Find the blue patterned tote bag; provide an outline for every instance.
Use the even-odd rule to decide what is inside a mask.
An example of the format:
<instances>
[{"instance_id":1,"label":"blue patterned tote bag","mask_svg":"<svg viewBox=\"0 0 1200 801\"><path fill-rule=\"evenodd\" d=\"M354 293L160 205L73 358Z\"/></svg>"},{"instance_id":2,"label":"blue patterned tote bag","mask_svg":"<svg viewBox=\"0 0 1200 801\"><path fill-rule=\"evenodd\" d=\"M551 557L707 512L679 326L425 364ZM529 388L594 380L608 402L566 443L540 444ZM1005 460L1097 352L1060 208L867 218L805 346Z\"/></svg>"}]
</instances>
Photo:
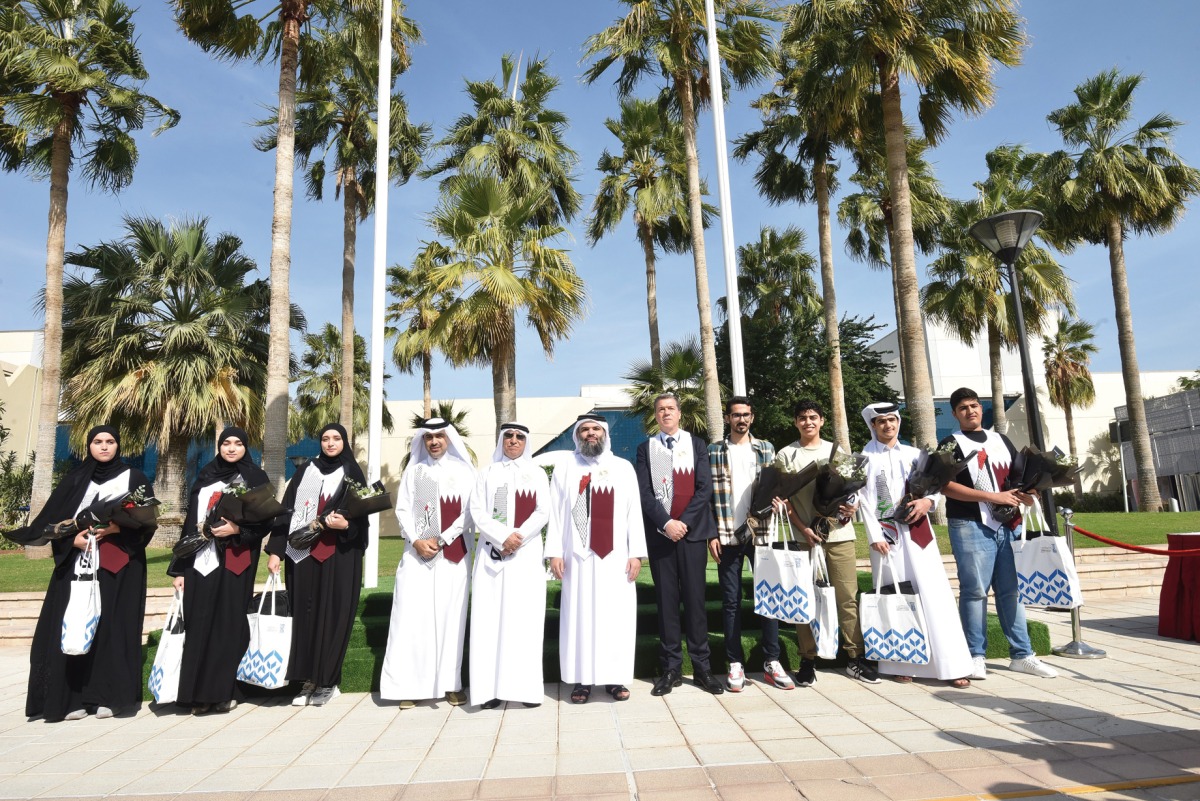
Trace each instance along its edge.
<instances>
[{"instance_id":1,"label":"blue patterned tote bag","mask_svg":"<svg viewBox=\"0 0 1200 801\"><path fill-rule=\"evenodd\" d=\"M754 563L754 612L761 616L795 624L811 623L815 612L812 564L810 550L791 538L791 527L786 518L774 514L772 526L776 534L776 540L768 545L756 547Z\"/></svg>"},{"instance_id":2,"label":"blue patterned tote bag","mask_svg":"<svg viewBox=\"0 0 1200 801\"><path fill-rule=\"evenodd\" d=\"M865 645L865 658L871 660L915 664L929 664L930 653L926 622L918 595L914 592L906 593L892 580L893 593L881 593L881 584L877 583L872 593L863 593L859 600L859 617ZM891 554L887 558L891 575L896 576L890 565Z\"/></svg>"}]
</instances>

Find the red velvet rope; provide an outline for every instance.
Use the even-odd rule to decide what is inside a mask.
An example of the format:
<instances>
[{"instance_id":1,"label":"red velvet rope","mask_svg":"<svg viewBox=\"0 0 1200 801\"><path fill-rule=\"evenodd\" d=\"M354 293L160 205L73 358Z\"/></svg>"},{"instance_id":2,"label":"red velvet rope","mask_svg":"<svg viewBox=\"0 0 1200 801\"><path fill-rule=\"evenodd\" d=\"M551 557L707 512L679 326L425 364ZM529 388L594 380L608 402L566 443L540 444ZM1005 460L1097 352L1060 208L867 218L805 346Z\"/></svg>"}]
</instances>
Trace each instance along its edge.
<instances>
[{"instance_id":1,"label":"red velvet rope","mask_svg":"<svg viewBox=\"0 0 1200 801\"><path fill-rule=\"evenodd\" d=\"M1072 526L1074 531L1093 539L1110 545L1133 551L1158 555L1177 556L1200 556L1200 549L1178 550L1161 549L1135 545L1121 542L1098 535L1077 526Z\"/></svg>"}]
</instances>

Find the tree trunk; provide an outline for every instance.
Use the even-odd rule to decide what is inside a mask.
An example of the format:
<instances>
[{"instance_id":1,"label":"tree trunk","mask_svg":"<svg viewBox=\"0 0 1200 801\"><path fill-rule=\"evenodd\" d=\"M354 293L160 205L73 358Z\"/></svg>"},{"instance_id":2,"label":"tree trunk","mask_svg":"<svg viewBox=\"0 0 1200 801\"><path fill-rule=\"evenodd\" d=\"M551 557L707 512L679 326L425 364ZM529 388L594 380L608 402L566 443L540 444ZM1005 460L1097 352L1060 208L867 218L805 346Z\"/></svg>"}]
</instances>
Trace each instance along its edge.
<instances>
[{"instance_id":1,"label":"tree trunk","mask_svg":"<svg viewBox=\"0 0 1200 801\"><path fill-rule=\"evenodd\" d=\"M717 442L724 431L719 380L716 363L715 344L705 251L699 165L696 141L696 116L690 76L676 75L674 82L681 106L688 180L688 203L702 354L703 359L704 393L709 442ZM735 286L728 289L732 292L738 291Z\"/></svg>"},{"instance_id":2,"label":"tree trunk","mask_svg":"<svg viewBox=\"0 0 1200 801\"><path fill-rule=\"evenodd\" d=\"M1002 352L1002 342L1000 334L993 322L989 320L987 324L987 337L993 410L993 430L1002 434L1007 433L1008 423L1004 403L1003 380L1003 373L1001 360ZM1027 398L1027 403L1036 400ZM1030 435L1032 442L1032 431Z\"/></svg>"},{"instance_id":3,"label":"tree trunk","mask_svg":"<svg viewBox=\"0 0 1200 801\"><path fill-rule=\"evenodd\" d=\"M262 467L281 492L285 482L285 460L288 437L290 303L289 288L290 260L290 241L293 198L295 94L297 75L300 21L304 15L304 3L285 3L283 15L283 31L280 61L278 117L270 271L269 353L265 398L266 404Z\"/></svg>"},{"instance_id":4,"label":"tree trunk","mask_svg":"<svg viewBox=\"0 0 1200 801\"><path fill-rule=\"evenodd\" d=\"M423 394L423 402L424 416L427 420L431 415L432 411L431 386L431 353L425 350L422 354Z\"/></svg>"},{"instance_id":5,"label":"tree trunk","mask_svg":"<svg viewBox=\"0 0 1200 801\"><path fill-rule=\"evenodd\" d=\"M635 224L637 228L638 237L643 249L646 268L646 292L650 345L651 364L656 374L661 368L661 351L657 307L656 272L656 258L653 241L649 228L641 218L639 214L635 214Z\"/></svg>"},{"instance_id":6,"label":"tree trunk","mask_svg":"<svg viewBox=\"0 0 1200 801\"><path fill-rule=\"evenodd\" d=\"M1140 372L1137 359L1123 248L1123 231L1121 221L1114 216L1108 223L1108 246L1122 373L1130 426L1130 437L1136 466L1138 483L1139 511L1161 512L1162 507L1140 380Z\"/></svg>"},{"instance_id":7,"label":"tree trunk","mask_svg":"<svg viewBox=\"0 0 1200 801\"><path fill-rule=\"evenodd\" d=\"M1064 402L1063 408L1067 431L1069 452L1072 459L1079 463L1078 451L1076 443L1076 437L1073 419L1073 410L1070 402ZM1083 488L1081 474L1076 472L1074 482L1075 502L1078 504L1083 494Z\"/></svg>"},{"instance_id":8,"label":"tree trunk","mask_svg":"<svg viewBox=\"0 0 1200 801\"><path fill-rule=\"evenodd\" d=\"M188 486L186 478L189 441L187 437L175 434L160 451L160 460L155 480L157 496L166 508L161 511L165 515L174 515L182 518L186 513Z\"/></svg>"},{"instance_id":9,"label":"tree trunk","mask_svg":"<svg viewBox=\"0 0 1200 801\"><path fill-rule=\"evenodd\" d=\"M55 128L53 136L45 271L46 275L41 388L34 462L34 474L30 504L30 518L36 515L45 504L52 490L61 387L63 272L70 164L72 156L71 137L79 107L79 99L74 96L58 98L62 106L62 117ZM28 558L46 558L51 555L48 547L26 548Z\"/></svg>"},{"instance_id":10,"label":"tree trunk","mask_svg":"<svg viewBox=\"0 0 1200 801\"><path fill-rule=\"evenodd\" d=\"M515 322L510 311L508 330L492 353L492 373L496 431L499 431L503 423L516 420L515 330Z\"/></svg>"},{"instance_id":11,"label":"tree trunk","mask_svg":"<svg viewBox=\"0 0 1200 801\"><path fill-rule=\"evenodd\" d=\"M818 216L818 235L825 331L828 347L827 366L829 378L833 429L833 440L847 453L851 452L842 373L839 322L835 289L832 239L829 202L828 169L827 161L821 155L814 165L814 185Z\"/></svg>"},{"instance_id":12,"label":"tree trunk","mask_svg":"<svg viewBox=\"0 0 1200 801\"><path fill-rule=\"evenodd\" d=\"M896 269L895 283L900 302L901 335L904 342L904 364L906 385L905 400L906 411L912 420L913 445L931 447L936 444L936 424L932 390L927 361L926 343L921 315L912 226L911 202L906 157L906 145L898 74L881 54L877 59L879 67L887 159L889 194L892 206L894 258Z\"/></svg>"},{"instance_id":13,"label":"tree trunk","mask_svg":"<svg viewBox=\"0 0 1200 801\"><path fill-rule=\"evenodd\" d=\"M896 320L898 371L902 391L907 397L908 389L905 379L905 353L903 331L901 319L900 302L896 278L897 272L895 250L889 211L885 216L885 231L887 238L889 258L889 268L893 293L894 311Z\"/></svg>"},{"instance_id":14,"label":"tree trunk","mask_svg":"<svg viewBox=\"0 0 1200 801\"><path fill-rule=\"evenodd\" d=\"M358 193L358 187L354 167L347 167L343 170L342 185L344 203L341 333L340 422L350 436L352 445L355 437L354 414L355 374L354 277L355 273Z\"/></svg>"}]
</instances>

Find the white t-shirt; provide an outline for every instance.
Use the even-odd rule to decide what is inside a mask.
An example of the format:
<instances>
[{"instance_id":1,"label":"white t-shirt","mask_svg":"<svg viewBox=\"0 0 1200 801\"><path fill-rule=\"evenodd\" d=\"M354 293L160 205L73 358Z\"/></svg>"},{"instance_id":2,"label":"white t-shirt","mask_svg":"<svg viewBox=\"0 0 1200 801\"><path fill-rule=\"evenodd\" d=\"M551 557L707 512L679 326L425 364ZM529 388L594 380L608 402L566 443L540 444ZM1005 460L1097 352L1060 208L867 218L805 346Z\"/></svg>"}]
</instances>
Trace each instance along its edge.
<instances>
[{"instance_id":1,"label":"white t-shirt","mask_svg":"<svg viewBox=\"0 0 1200 801\"><path fill-rule=\"evenodd\" d=\"M728 457L730 469L733 512L733 524L736 529L747 519L752 498L753 485L757 475L757 463L756 454L750 442L739 444L728 443Z\"/></svg>"}]
</instances>

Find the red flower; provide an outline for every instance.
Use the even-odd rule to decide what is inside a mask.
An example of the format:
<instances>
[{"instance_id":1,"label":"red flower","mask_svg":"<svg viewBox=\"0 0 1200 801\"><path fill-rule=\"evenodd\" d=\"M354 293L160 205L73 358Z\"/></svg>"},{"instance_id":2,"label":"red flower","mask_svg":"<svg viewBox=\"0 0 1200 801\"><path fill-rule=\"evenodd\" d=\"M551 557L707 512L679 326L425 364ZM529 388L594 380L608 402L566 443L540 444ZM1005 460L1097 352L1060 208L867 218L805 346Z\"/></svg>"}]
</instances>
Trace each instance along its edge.
<instances>
[{"instance_id":1,"label":"red flower","mask_svg":"<svg viewBox=\"0 0 1200 801\"><path fill-rule=\"evenodd\" d=\"M578 492L578 494L582 494L588 487L590 483L591 478L591 474L589 473L583 476L580 481Z\"/></svg>"}]
</instances>

